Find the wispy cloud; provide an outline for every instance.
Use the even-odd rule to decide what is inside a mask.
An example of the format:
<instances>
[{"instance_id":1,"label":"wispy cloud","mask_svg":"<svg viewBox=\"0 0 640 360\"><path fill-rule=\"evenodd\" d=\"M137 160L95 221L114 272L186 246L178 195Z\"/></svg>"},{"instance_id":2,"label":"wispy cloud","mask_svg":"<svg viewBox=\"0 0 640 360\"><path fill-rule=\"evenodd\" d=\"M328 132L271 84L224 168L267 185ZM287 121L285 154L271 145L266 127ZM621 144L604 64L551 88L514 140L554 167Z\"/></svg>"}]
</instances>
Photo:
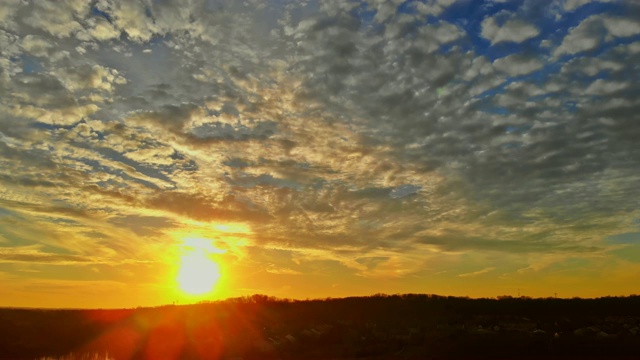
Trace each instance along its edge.
<instances>
[{"instance_id":1,"label":"wispy cloud","mask_svg":"<svg viewBox=\"0 0 640 360\"><path fill-rule=\"evenodd\" d=\"M69 254L62 254L48 253L35 249L11 248L0 248L0 262L11 263L29 263L61 265L66 265L91 264L100 263L99 259L95 258Z\"/></svg>"},{"instance_id":2,"label":"wispy cloud","mask_svg":"<svg viewBox=\"0 0 640 360\"><path fill-rule=\"evenodd\" d=\"M497 268L493 267L488 267L474 272L459 274L458 277L474 277L488 273L493 271Z\"/></svg>"},{"instance_id":3,"label":"wispy cloud","mask_svg":"<svg viewBox=\"0 0 640 360\"><path fill-rule=\"evenodd\" d=\"M288 268L280 268L275 266L271 266L265 270L269 273L279 275L299 275L303 274L302 272L298 271Z\"/></svg>"}]
</instances>

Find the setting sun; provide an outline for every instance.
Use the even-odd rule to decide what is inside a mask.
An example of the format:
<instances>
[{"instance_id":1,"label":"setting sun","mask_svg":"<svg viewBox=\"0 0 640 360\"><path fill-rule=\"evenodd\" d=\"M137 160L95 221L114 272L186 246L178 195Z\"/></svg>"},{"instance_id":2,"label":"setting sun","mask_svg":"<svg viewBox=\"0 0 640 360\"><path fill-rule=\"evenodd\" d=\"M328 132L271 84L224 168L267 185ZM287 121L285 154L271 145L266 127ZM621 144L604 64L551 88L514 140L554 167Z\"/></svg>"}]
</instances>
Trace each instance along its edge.
<instances>
[{"instance_id":1,"label":"setting sun","mask_svg":"<svg viewBox=\"0 0 640 360\"><path fill-rule=\"evenodd\" d=\"M182 258L177 278L180 289L185 292L192 295L199 295L212 291L220 276L218 264L211 259L206 254L198 253L187 255Z\"/></svg>"},{"instance_id":2,"label":"setting sun","mask_svg":"<svg viewBox=\"0 0 640 360\"><path fill-rule=\"evenodd\" d=\"M219 264L212 258L212 254L220 254L225 252L214 247L209 240L197 238L189 238L184 241L185 249L180 258L178 271L176 279L179 289L183 292L189 295L201 295L209 293L213 291L221 276Z\"/></svg>"}]
</instances>

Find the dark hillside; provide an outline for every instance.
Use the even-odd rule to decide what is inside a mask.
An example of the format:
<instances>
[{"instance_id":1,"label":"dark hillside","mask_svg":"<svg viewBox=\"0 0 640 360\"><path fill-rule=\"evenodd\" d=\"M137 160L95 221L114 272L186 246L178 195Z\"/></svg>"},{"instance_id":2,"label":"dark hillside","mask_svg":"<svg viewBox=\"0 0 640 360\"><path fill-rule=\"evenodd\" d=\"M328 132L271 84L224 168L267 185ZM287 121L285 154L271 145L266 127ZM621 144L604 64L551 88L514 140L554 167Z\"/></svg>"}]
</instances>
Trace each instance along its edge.
<instances>
[{"instance_id":1,"label":"dark hillside","mask_svg":"<svg viewBox=\"0 0 640 360\"><path fill-rule=\"evenodd\" d=\"M30 359L74 353L107 353L115 359L232 359L307 359L398 358L501 357L514 358L559 356L640 357L640 296L587 299L540 299L501 297L497 299L473 299L432 295L407 294L300 301L276 299L261 295L193 305L119 310L50 310L0 309L0 359Z\"/></svg>"}]
</instances>

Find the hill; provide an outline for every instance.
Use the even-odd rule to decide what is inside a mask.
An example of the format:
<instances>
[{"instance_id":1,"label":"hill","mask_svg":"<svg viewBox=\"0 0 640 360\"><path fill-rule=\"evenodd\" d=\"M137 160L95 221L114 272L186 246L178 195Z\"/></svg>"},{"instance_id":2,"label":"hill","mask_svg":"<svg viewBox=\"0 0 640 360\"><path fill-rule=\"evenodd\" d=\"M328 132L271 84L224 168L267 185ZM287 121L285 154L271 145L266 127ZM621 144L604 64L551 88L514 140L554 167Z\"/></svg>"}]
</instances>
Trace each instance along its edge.
<instances>
[{"instance_id":1,"label":"hill","mask_svg":"<svg viewBox=\"0 0 640 360\"><path fill-rule=\"evenodd\" d=\"M640 296L587 299L542 299L502 297L495 299L475 299L418 294L388 295L379 294L374 296L299 301L273 298L261 295L190 305L114 310L74 310L0 309L0 359L34 359L46 357L60 357L66 354L107 354L114 359L343 359L365 358L388 359L471 357L502 357L515 358L559 356L640 357Z\"/></svg>"}]
</instances>

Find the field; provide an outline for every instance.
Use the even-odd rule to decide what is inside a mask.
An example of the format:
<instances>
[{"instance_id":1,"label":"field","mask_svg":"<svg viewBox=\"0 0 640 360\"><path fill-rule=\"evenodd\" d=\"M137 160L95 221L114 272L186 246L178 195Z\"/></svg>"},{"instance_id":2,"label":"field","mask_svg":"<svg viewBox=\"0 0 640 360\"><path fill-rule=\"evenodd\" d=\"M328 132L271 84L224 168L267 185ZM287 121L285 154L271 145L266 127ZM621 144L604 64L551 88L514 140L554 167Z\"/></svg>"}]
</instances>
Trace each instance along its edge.
<instances>
[{"instance_id":1,"label":"field","mask_svg":"<svg viewBox=\"0 0 640 360\"><path fill-rule=\"evenodd\" d=\"M378 359L469 358L531 358L555 356L560 358L592 356L603 358L617 357L640 358L640 296L587 299L539 299L502 297L498 299L474 299L428 295L407 294L300 301L276 299L262 295L191 305L113 310L66 310L0 309L0 359L90 360L123 359L346 359L365 358Z\"/></svg>"}]
</instances>

